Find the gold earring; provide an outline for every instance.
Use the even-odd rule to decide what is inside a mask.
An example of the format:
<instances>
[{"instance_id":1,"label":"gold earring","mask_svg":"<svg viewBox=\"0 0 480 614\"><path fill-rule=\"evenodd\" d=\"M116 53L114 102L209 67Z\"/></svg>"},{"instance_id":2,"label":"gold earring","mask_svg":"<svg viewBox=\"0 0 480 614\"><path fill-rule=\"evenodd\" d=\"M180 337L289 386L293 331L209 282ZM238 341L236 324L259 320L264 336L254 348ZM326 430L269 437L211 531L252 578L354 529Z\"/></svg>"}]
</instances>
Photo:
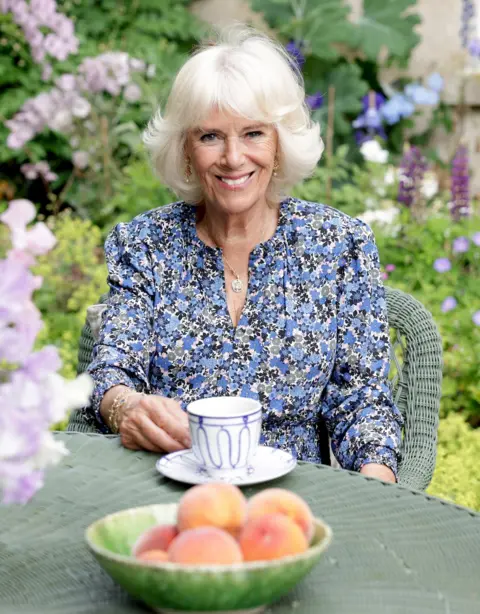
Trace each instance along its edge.
<instances>
[{"instance_id":1,"label":"gold earring","mask_svg":"<svg viewBox=\"0 0 480 614\"><path fill-rule=\"evenodd\" d=\"M273 172L273 176L276 177L277 177L278 172L279 168L279 163L277 158L276 157L274 161Z\"/></svg>"},{"instance_id":2,"label":"gold earring","mask_svg":"<svg viewBox=\"0 0 480 614\"><path fill-rule=\"evenodd\" d=\"M184 173L185 175L185 179L186 183L189 183L192 172L189 158L186 158L185 160L185 164L186 164Z\"/></svg>"}]
</instances>

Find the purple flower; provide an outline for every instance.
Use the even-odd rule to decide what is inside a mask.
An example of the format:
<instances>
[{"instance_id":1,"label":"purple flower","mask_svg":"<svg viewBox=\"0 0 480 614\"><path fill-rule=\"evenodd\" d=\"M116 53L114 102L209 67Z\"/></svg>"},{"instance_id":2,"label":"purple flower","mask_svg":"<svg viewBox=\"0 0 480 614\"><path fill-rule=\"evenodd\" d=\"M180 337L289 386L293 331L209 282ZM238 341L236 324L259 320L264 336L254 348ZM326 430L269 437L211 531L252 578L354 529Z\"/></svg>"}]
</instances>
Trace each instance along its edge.
<instances>
[{"instance_id":1,"label":"purple flower","mask_svg":"<svg viewBox=\"0 0 480 614\"><path fill-rule=\"evenodd\" d=\"M454 297L450 296L448 296L443 302L441 308L442 313L447 313L452 310L457 306L457 301Z\"/></svg>"},{"instance_id":2,"label":"purple flower","mask_svg":"<svg viewBox=\"0 0 480 614\"><path fill-rule=\"evenodd\" d=\"M437 272L442 273L447 272L451 270L451 263L449 259L447 258L440 258L435 260L433 267Z\"/></svg>"},{"instance_id":3,"label":"purple flower","mask_svg":"<svg viewBox=\"0 0 480 614\"><path fill-rule=\"evenodd\" d=\"M414 206L419 196L420 191L425 173L428 167L427 161L418 148L414 146L406 146L404 154L401 162L400 173L399 188L397 200L408 207Z\"/></svg>"},{"instance_id":4,"label":"purple flower","mask_svg":"<svg viewBox=\"0 0 480 614\"><path fill-rule=\"evenodd\" d=\"M387 264L385 267L385 269L387 272L391 272L395 270L396 268L397 267L393 264Z\"/></svg>"},{"instance_id":5,"label":"purple flower","mask_svg":"<svg viewBox=\"0 0 480 614\"><path fill-rule=\"evenodd\" d=\"M470 31L472 30L472 19L475 15L475 9L474 5L471 0L463 0L460 34L462 45L463 47L467 47L469 40Z\"/></svg>"},{"instance_id":6,"label":"purple flower","mask_svg":"<svg viewBox=\"0 0 480 614\"><path fill-rule=\"evenodd\" d=\"M469 241L467 237L462 236L457 238L453 241L453 253L457 254L458 253L464 253L468 251L469 247Z\"/></svg>"},{"instance_id":7,"label":"purple flower","mask_svg":"<svg viewBox=\"0 0 480 614\"><path fill-rule=\"evenodd\" d=\"M472 320L476 326L480 326L480 310L479 310L475 312L472 317Z\"/></svg>"},{"instance_id":8,"label":"purple flower","mask_svg":"<svg viewBox=\"0 0 480 614\"><path fill-rule=\"evenodd\" d=\"M313 111L318 109L323 105L324 97L321 93L322 92L316 92L315 94L306 96L306 103L309 108Z\"/></svg>"},{"instance_id":9,"label":"purple flower","mask_svg":"<svg viewBox=\"0 0 480 614\"><path fill-rule=\"evenodd\" d=\"M451 170L451 197L452 199L451 214L454 220L458 220L463 217L469 217L470 213L470 184L468 148L464 145L460 145L452 161Z\"/></svg>"},{"instance_id":10,"label":"purple flower","mask_svg":"<svg viewBox=\"0 0 480 614\"><path fill-rule=\"evenodd\" d=\"M368 94L362 98L362 102L364 113L368 109L373 107L378 110L384 105L386 101L386 97L382 94L374 91L372 91Z\"/></svg>"},{"instance_id":11,"label":"purple flower","mask_svg":"<svg viewBox=\"0 0 480 614\"><path fill-rule=\"evenodd\" d=\"M480 39L473 39L468 45L468 51L471 56L475 58L479 58L480 56Z\"/></svg>"},{"instance_id":12,"label":"purple flower","mask_svg":"<svg viewBox=\"0 0 480 614\"><path fill-rule=\"evenodd\" d=\"M290 40L290 42L286 46L286 50L292 58L296 66L301 70L305 62L305 57L302 52L302 47L304 47L304 42L300 40L297 44L294 40Z\"/></svg>"},{"instance_id":13,"label":"purple flower","mask_svg":"<svg viewBox=\"0 0 480 614\"><path fill-rule=\"evenodd\" d=\"M472 239L473 243L477 246L480 246L480 232L476 232L472 237Z\"/></svg>"}]
</instances>

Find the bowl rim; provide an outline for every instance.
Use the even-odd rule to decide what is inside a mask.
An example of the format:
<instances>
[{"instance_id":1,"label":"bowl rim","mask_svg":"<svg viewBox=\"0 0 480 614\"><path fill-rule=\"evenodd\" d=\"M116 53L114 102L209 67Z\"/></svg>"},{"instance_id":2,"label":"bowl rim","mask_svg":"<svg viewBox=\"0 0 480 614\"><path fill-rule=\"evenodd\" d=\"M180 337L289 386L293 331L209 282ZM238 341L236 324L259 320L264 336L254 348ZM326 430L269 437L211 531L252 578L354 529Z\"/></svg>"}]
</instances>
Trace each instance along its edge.
<instances>
[{"instance_id":1,"label":"bowl rim","mask_svg":"<svg viewBox=\"0 0 480 614\"><path fill-rule=\"evenodd\" d=\"M139 510L148 510L154 508L178 508L178 503L163 503L132 507L109 514L91 523L85 530L84 536L89 547L94 553L105 557L120 563L142 568L156 568L171 572L180 571L187 573L202 573L211 572L227 574L234 572L243 572L260 569L280 567L286 564L301 561L320 554L328 548L333 539L333 533L331 528L324 520L314 516L315 525L321 527L325 533L323 539L317 544L309 547L305 552L265 561L258 561L244 562L226 565L192 565L162 561L157 562L151 561L141 561L130 555L120 555L93 543L91 535L98 525L112 518Z\"/></svg>"}]
</instances>

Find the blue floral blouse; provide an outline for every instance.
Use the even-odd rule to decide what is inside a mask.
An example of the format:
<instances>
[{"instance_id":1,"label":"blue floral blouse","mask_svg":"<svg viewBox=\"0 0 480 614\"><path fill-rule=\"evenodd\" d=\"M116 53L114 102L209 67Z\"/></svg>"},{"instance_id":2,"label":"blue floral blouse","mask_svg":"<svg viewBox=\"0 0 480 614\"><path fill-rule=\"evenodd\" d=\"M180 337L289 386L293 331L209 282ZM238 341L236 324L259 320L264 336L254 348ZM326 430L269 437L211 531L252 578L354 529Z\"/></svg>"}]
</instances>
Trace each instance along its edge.
<instances>
[{"instance_id":1,"label":"blue floral blouse","mask_svg":"<svg viewBox=\"0 0 480 614\"><path fill-rule=\"evenodd\" d=\"M110 295L89 372L96 381L90 411L103 431L108 431L98 410L103 395L112 386L120 384L179 400L184 408L191 401L208 396L241 395L260 400L264 409L262 443L292 451L300 460L320 462L319 416L326 422L335 456L344 468L358 471L364 463L374 462L389 466L396 474L403 418L394 404L387 381L389 366L389 336L384 291L380 277L378 254L371 230L362 222L321 204L288 198L281 203L277 229L273 237L256 247L250 255L248 296L237 328L233 326L227 307L221 250L207 246L196 235L196 208L181 201L141 214L128 224L118 224L106 240L105 250L109 274Z\"/></svg>"}]
</instances>

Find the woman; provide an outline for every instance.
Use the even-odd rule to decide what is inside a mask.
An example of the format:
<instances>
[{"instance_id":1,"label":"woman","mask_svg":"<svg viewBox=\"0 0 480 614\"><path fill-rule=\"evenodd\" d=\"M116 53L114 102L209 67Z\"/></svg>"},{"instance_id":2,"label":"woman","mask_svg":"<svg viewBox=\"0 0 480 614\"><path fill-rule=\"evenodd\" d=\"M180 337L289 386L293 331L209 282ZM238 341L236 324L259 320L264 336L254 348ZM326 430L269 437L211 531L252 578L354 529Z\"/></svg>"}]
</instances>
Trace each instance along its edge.
<instances>
[{"instance_id":1,"label":"woman","mask_svg":"<svg viewBox=\"0 0 480 614\"><path fill-rule=\"evenodd\" d=\"M185 408L187 402L207 396L241 395L260 399L264 410L262 443L292 450L300 460L320 462L318 423L321 417L326 421L334 453L343 467L394 482L399 458L401 419L387 385L389 342L384 293L380 280L378 257L372 233L365 224L326 206L285 197L290 187L312 173L323 151L318 125L310 120L301 78L283 49L259 33L231 29L218 44L203 47L178 72L163 115L158 113L146 130L145 141L159 176L184 200L141 214L128 224L119 224L108 237L105 250L109 271L110 297L89 371L96 382L92 410L103 431L119 432L125 447L169 453L190 446Z\"/></svg>"}]
</instances>

